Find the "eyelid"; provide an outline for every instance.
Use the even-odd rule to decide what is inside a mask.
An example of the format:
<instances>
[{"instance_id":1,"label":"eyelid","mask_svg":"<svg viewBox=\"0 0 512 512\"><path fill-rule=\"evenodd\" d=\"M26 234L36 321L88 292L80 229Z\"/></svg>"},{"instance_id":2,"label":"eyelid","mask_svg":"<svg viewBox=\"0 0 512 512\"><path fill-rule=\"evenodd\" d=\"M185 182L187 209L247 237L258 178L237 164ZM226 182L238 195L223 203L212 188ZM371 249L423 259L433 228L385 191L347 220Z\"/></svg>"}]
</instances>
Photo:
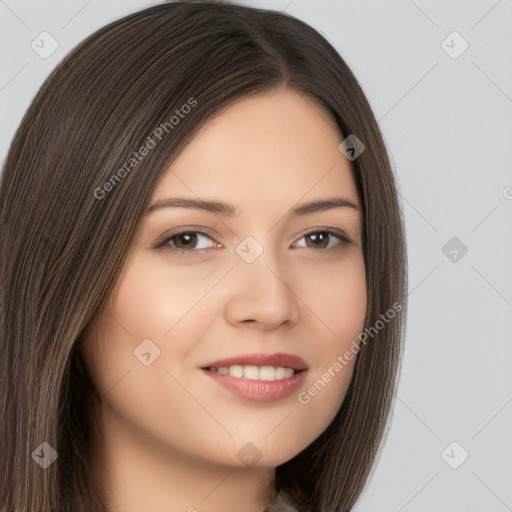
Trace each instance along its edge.
<instances>
[{"instance_id":1,"label":"eyelid","mask_svg":"<svg viewBox=\"0 0 512 512\"><path fill-rule=\"evenodd\" d=\"M345 231L337 228L323 228L321 227L319 228L310 229L297 238L296 242L293 242L292 247L296 246L300 240L309 235L319 233L327 233L331 238L335 238L338 242L332 247L322 248L304 247L306 246L298 247L304 249L313 249L320 252L327 252L334 251L343 247L350 244L351 245L354 243L351 238L347 235Z\"/></svg>"},{"instance_id":2,"label":"eyelid","mask_svg":"<svg viewBox=\"0 0 512 512\"><path fill-rule=\"evenodd\" d=\"M162 248L176 254L203 253L212 248L223 248L222 244L218 242L212 235L196 227L188 227L183 228L178 228L174 231L168 232L163 235L157 240L153 246L154 250ZM215 247L196 249L180 249L167 245L170 239L185 233L191 233L208 238L218 246ZM291 246L294 247L303 238L308 235L325 232L334 237L340 242L333 247L314 249L323 252L328 252L331 250L335 250L346 244L353 244L353 242L344 230L338 228L319 227L310 229L302 233ZM304 249L309 247L300 247Z\"/></svg>"},{"instance_id":3,"label":"eyelid","mask_svg":"<svg viewBox=\"0 0 512 512\"><path fill-rule=\"evenodd\" d=\"M222 245L214 239L212 235L208 233L197 228L180 228L175 231L168 232L163 235L159 238L157 240L153 246L154 249L158 249L163 247L172 238L185 233L192 233L204 236L208 238L214 242L218 245ZM189 249L191 250L183 249L171 248L169 249L178 252L200 252L205 249Z\"/></svg>"},{"instance_id":4,"label":"eyelid","mask_svg":"<svg viewBox=\"0 0 512 512\"><path fill-rule=\"evenodd\" d=\"M326 232L338 238L343 242L352 244L353 243L352 239L348 236L344 230L338 228L326 227L319 227L317 228L309 229L300 236L297 241L306 236L310 234L322 232Z\"/></svg>"}]
</instances>

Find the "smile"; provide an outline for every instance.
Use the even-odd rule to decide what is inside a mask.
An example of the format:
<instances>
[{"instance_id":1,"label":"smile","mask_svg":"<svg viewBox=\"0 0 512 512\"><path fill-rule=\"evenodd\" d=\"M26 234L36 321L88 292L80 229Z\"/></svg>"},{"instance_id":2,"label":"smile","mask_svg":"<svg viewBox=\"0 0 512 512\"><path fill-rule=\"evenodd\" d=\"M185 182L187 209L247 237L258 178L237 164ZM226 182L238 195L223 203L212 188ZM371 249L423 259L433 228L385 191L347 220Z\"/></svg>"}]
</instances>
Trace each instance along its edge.
<instances>
[{"instance_id":1,"label":"smile","mask_svg":"<svg viewBox=\"0 0 512 512\"><path fill-rule=\"evenodd\" d=\"M241 378L251 380L259 380L270 381L281 380L292 376L296 372L291 368L276 366L278 367L270 366L236 365L231 365L233 366L216 368L212 367L208 368L209 371L216 371L223 375L229 375L233 377Z\"/></svg>"},{"instance_id":2,"label":"smile","mask_svg":"<svg viewBox=\"0 0 512 512\"><path fill-rule=\"evenodd\" d=\"M201 368L202 371L222 386L230 391L247 400L262 402L279 400L287 397L296 391L303 383L307 375L308 365L300 358L293 355L278 353L280 354L248 354L218 361Z\"/></svg>"}]
</instances>

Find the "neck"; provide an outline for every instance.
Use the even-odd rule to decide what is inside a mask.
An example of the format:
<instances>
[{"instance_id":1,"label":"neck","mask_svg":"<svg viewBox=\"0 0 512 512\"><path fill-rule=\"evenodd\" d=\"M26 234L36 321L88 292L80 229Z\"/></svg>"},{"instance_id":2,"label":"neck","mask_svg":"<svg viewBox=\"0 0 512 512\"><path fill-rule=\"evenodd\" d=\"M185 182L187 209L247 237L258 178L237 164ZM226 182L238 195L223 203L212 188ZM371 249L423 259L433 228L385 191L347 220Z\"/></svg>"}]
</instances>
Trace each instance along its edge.
<instances>
[{"instance_id":1,"label":"neck","mask_svg":"<svg viewBox=\"0 0 512 512\"><path fill-rule=\"evenodd\" d=\"M102 410L100 431L94 440L92 448L93 457L104 478L103 484L109 505L108 512L139 512L144 510L154 512L219 512L229 510L240 512L263 512L269 505L274 485L275 471L273 467L236 467L214 463L159 444L117 419L111 411Z\"/></svg>"}]
</instances>

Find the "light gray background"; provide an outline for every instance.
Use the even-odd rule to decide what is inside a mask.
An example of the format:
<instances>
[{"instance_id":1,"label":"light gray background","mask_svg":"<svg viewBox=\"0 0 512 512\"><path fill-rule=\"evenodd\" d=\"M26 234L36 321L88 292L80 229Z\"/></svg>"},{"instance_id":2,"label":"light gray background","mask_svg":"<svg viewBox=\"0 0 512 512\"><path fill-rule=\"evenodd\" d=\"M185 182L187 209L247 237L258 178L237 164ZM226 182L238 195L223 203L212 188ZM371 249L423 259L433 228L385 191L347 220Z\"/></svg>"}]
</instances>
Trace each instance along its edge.
<instances>
[{"instance_id":1,"label":"light gray background","mask_svg":"<svg viewBox=\"0 0 512 512\"><path fill-rule=\"evenodd\" d=\"M512 257L512 0L450 1L411 0L379 1L252 0L239 3L286 11L314 26L335 46L357 76L379 121L397 174L406 222L410 271L409 310L405 355L393 418L378 464L354 512L512 512ZM1 130L0 153L3 160L15 130L36 91L61 58L80 41L105 23L157 2L141 0L62 0L58 1L0 0L2 64L0 79ZM44 60L30 46L43 30L49 32L59 45L52 55ZM464 42L452 36L442 43L455 30L470 46L455 59L444 50L458 54ZM457 469L452 469L463 460L464 451L470 455ZM443 248L453 236L458 239L453 245ZM468 253L462 255L463 243Z\"/></svg>"}]
</instances>

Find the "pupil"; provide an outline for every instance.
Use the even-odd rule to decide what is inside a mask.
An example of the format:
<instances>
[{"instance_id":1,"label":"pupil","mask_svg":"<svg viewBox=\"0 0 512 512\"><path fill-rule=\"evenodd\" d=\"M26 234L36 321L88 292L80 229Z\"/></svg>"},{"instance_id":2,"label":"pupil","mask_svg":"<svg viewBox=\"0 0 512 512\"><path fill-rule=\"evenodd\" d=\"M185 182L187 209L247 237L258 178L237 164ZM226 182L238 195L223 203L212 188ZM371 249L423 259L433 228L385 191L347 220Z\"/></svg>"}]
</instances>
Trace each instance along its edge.
<instances>
[{"instance_id":1,"label":"pupil","mask_svg":"<svg viewBox=\"0 0 512 512\"><path fill-rule=\"evenodd\" d=\"M184 248L186 249L194 246L196 241L197 241L197 236L196 234L186 233L182 233L178 235L177 236L178 243L174 244L178 246L179 249L180 243L181 241L185 240ZM192 242L192 244L189 243Z\"/></svg>"},{"instance_id":2,"label":"pupil","mask_svg":"<svg viewBox=\"0 0 512 512\"><path fill-rule=\"evenodd\" d=\"M308 235L307 240L308 238L316 242L320 241L321 245L317 244L314 246L319 247L326 247L328 246L329 238L328 239L329 235L327 232L320 232Z\"/></svg>"}]
</instances>

